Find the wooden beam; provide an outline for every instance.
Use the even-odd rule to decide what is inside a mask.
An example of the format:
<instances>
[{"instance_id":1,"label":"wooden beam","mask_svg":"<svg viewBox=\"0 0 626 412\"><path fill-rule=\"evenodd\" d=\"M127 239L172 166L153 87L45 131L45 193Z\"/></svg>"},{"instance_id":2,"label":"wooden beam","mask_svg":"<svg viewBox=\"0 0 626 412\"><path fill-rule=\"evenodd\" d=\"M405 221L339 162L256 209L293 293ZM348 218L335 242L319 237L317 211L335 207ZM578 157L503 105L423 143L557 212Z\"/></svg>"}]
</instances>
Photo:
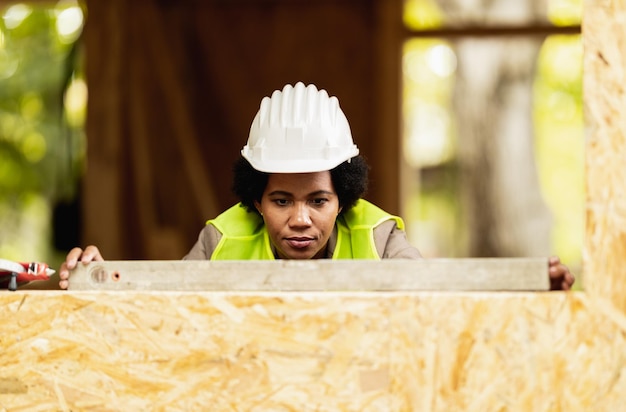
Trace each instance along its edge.
<instances>
[{"instance_id":1,"label":"wooden beam","mask_svg":"<svg viewBox=\"0 0 626 412\"><path fill-rule=\"evenodd\" d=\"M374 80L372 84L374 100L373 105L377 117L374 123L374 138L370 145L372 149L368 159L371 163L371 193L376 204L391 213L400 214L401 206L400 164L397 160L402 157L401 150L401 65L402 57L401 48L403 31L401 18L402 14L403 0L380 0L375 3L376 32L374 47L376 59Z\"/></svg>"},{"instance_id":2,"label":"wooden beam","mask_svg":"<svg viewBox=\"0 0 626 412\"><path fill-rule=\"evenodd\" d=\"M86 73L87 79L98 79L89 83L89 94L86 129L89 142L87 149L88 164L83 182L83 203L82 240L88 244L96 244L111 257L124 258L128 246L123 228L124 214L124 197L121 189L126 173L120 160L120 153L125 152L124 147L127 136L124 132L125 117L119 107L125 107L126 95L124 48L127 24L124 4L120 1L90 2L89 13L100 17L96 19L87 19L84 30ZM116 29L112 31L108 25L116 21Z\"/></svg>"},{"instance_id":3,"label":"wooden beam","mask_svg":"<svg viewBox=\"0 0 626 412\"><path fill-rule=\"evenodd\" d=\"M572 35L581 33L581 25L557 26L549 24L535 24L533 25L516 26L506 25L468 25L457 27L451 27L432 29L418 30L414 30L404 27L404 34L406 37L425 38L447 38L470 37L482 38L487 37L507 36L511 37L515 36L532 37L538 36L543 37L553 35Z\"/></svg>"},{"instance_id":4,"label":"wooden beam","mask_svg":"<svg viewBox=\"0 0 626 412\"><path fill-rule=\"evenodd\" d=\"M109 261L80 265L71 273L70 290L148 290L207 291L408 291L412 290L493 291L501 290L520 291L544 291L549 289L548 268L548 258L528 258L486 259L440 259L371 261L365 260L313 260L303 261L289 260L267 261Z\"/></svg>"}]
</instances>

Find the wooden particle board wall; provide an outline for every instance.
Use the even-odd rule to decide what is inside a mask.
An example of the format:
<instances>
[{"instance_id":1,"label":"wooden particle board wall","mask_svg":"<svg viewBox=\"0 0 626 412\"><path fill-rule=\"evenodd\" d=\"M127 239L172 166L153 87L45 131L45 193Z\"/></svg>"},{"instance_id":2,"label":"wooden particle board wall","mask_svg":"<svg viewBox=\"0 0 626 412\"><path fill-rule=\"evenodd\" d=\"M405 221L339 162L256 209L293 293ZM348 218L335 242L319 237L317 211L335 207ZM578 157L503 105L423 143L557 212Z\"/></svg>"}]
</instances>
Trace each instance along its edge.
<instances>
[{"instance_id":1,"label":"wooden particle board wall","mask_svg":"<svg viewBox=\"0 0 626 412\"><path fill-rule=\"evenodd\" d=\"M624 405L626 348L623 325L602 313L584 293L350 292L86 292L51 291L1 294L0 333L0 405L10 410L97 410L334 411L463 411L516 410L616 411Z\"/></svg>"}]
</instances>

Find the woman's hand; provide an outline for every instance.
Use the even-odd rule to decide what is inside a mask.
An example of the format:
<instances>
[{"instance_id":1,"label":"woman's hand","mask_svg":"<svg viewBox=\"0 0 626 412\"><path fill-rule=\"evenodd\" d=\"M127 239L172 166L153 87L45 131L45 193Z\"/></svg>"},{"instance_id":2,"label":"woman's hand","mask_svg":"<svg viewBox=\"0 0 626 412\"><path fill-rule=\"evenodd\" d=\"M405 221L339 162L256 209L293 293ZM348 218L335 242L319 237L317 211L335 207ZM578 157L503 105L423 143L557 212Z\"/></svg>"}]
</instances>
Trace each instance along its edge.
<instances>
[{"instance_id":1,"label":"woman's hand","mask_svg":"<svg viewBox=\"0 0 626 412\"><path fill-rule=\"evenodd\" d=\"M575 277L569 270L567 266L563 264L557 256L553 256L549 258L549 267L550 289L553 290L570 290L575 281Z\"/></svg>"},{"instance_id":2,"label":"woman's hand","mask_svg":"<svg viewBox=\"0 0 626 412\"><path fill-rule=\"evenodd\" d=\"M67 254L65 262L61 264L59 272L59 287L66 290L69 286L70 271L76 267L79 261L85 264L94 261L102 261L104 260L100 252L96 246L88 246L83 250L77 247L73 249Z\"/></svg>"}]
</instances>

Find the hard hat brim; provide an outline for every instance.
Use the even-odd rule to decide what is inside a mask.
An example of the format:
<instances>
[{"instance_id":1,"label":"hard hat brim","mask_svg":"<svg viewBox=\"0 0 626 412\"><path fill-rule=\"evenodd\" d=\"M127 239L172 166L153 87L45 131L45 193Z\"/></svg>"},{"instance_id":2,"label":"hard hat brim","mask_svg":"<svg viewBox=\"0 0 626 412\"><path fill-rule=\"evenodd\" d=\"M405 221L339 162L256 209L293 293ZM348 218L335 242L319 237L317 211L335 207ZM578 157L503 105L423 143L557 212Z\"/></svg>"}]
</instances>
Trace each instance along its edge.
<instances>
[{"instance_id":1,"label":"hard hat brim","mask_svg":"<svg viewBox=\"0 0 626 412\"><path fill-rule=\"evenodd\" d=\"M245 147L241 152L242 156L248 161L255 170L266 173L311 173L325 171L333 169L342 163L358 155L359 151L355 145L351 150L347 151L341 156L334 156L329 159L321 159L317 158L307 159L281 159L279 160L270 158L265 161L257 156L253 156Z\"/></svg>"}]
</instances>

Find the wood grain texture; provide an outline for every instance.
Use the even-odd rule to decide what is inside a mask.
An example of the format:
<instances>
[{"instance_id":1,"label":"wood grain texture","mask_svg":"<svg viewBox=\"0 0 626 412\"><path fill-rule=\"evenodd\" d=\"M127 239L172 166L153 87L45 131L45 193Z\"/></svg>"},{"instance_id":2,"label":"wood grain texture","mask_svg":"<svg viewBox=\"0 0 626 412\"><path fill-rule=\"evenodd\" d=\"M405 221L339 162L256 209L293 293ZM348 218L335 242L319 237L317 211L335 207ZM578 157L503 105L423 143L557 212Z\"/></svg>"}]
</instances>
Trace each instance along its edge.
<instances>
[{"instance_id":1,"label":"wood grain texture","mask_svg":"<svg viewBox=\"0 0 626 412\"><path fill-rule=\"evenodd\" d=\"M350 260L336 261L328 260L228 261L116 261L94 262L88 265L80 265L71 273L70 290L168 290L191 291L348 291L471 290L494 291L503 290L526 291L549 291L548 258L513 258L507 259L484 258L476 259L370 260Z\"/></svg>"},{"instance_id":2,"label":"wood grain texture","mask_svg":"<svg viewBox=\"0 0 626 412\"><path fill-rule=\"evenodd\" d=\"M584 57L584 94L586 125L588 129L586 147L586 231L583 257L585 290L598 297L609 299L621 312L626 312L626 124L626 91L626 3L602 0L598 1L586 0L584 4L583 35Z\"/></svg>"},{"instance_id":3,"label":"wood grain texture","mask_svg":"<svg viewBox=\"0 0 626 412\"><path fill-rule=\"evenodd\" d=\"M626 347L623 318L603 315L583 293L575 293L291 292L96 292L20 291L0 294L0 323L0 405L8 410L140 410L163 411L203 410L232 411L498 411L619 411L626 400Z\"/></svg>"}]
</instances>

